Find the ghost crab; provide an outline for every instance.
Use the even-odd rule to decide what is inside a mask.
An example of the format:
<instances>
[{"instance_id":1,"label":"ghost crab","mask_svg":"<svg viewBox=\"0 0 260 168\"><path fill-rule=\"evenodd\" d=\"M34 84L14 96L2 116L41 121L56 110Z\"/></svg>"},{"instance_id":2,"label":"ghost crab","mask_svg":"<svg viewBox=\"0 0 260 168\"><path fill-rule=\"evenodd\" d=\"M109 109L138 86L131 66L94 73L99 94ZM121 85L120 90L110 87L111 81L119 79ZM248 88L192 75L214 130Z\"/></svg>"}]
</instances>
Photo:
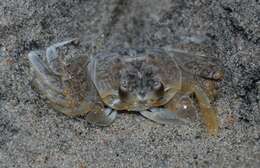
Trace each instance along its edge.
<instances>
[{"instance_id":1,"label":"ghost crab","mask_svg":"<svg viewBox=\"0 0 260 168\"><path fill-rule=\"evenodd\" d=\"M190 54L179 50L174 50L166 51L162 49L124 49L105 53L101 53L91 57L88 62L84 59L73 60L70 64L64 66L62 58L58 53L57 49L74 42L79 39L72 39L55 44L47 48L45 57L42 59L37 52L33 51L29 53L29 57L33 78L33 82L36 87L48 100L53 108L69 116L85 116L87 121L98 125L105 126L110 125L116 118L117 111L136 111L145 117L156 122L163 124L177 122L184 122L196 119L198 106L203 120L210 134L216 134L218 130L218 124L217 113L211 102L216 94L216 82L223 79L223 73L220 62L215 58Z\"/></svg>"}]
</instances>

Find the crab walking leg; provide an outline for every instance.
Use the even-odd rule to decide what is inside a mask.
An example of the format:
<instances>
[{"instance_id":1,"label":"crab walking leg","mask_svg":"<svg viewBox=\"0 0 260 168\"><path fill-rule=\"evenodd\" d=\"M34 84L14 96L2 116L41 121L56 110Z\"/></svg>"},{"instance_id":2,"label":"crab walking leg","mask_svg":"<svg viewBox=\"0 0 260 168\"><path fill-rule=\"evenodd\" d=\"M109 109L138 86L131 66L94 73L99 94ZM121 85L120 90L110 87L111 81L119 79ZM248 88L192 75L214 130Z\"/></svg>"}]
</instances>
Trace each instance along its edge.
<instances>
[{"instance_id":1,"label":"crab walking leg","mask_svg":"<svg viewBox=\"0 0 260 168\"><path fill-rule=\"evenodd\" d=\"M78 100L72 97L67 97L60 93L50 90L48 90L48 88L44 83L37 80L35 81L37 85L39 90L45 95L50 102L50 104L54 109L63 113L68 116L85 116L86 120L91 123L102 126L107 126L111 124L115 119L117 114L117 112L109 108L106 108L102 106L97 103L92 103L94 102L98 102L98 100Z\"/></svg>"},{"instance_id":2,"label":"crab walking leg","mask_svg":"<svg viewBox=\"0 0 260 168\"><path fill-rule=\"evenodd\" d=\"M32 66L32 72L34 73L34 77L33 82L35 86L49 101L51 105L54 109L63 113L69 116L86 116L86 120L97 125L104 126L110 125L114 121L116 117L117 112L99 105L97 102L101 102L99 97L95 90L94 85L90 83L90 90L92 90L92 95L90 92L91 98L87 95L85 99L80 100L74 97L66 95L64 92L64 88L61 83L59 76L55 75L46 65L40 58L36 52L30 52L28 56Z\"/></svg>"},{"instance_id":3,"label":"crab walking leg","mask_svg":"<svg viewBox=\"0 0 260 168\"><path fill-rule=\"evenodd\" d=\"M141 111L140 114L149 119L155 122L162 124L182 124L186 122L187 121L182 118L179 118L175 112L172 112L165 108L151 108L150 111L146 110L145 111Z\"/></svg>"},{"instance_id":4,"label":"crab walking leg","mask_svg":"<svg viewBox=\"0 0 260 168\"><path fill-rule=\"evenodd\" d=\"M62 89L60 89L59 93L58 91L50 89L47 84L43 81L41 81L36 78L34 81L35 86L38 90L41 93L47 98L51 105L51 106L56 105L64 107L62 108L66 108L69 110L61 110L61 112L69 116L78 115L82 115L85 113L89 112L91 110L86 111L80 110L81 105L80 107L82 101L78 100L78 99L71 96L67 96L63 94ZM72 112L67 112L70 111ZM74 114L71 113L73 112Z\"/></svg>"},{"instance_id":5,"label":"crab walking leg","mask_svg":"<svg viewBox=\"0 0 260 168\"><path fill-rule=\"evenodd\" d=\"M52 104L52 107L56 110L62 112L67 115L70 116L82 116L90 123L100 126L108 126L112 124L116 118L117 112L118 111L113 110L110 108L100 108L97 106L92 106L88 103L87 102L83 102L77 107L79 108L73 109L69 108L56 104Z\"/></svg>"},{"instance_id":6,"label":"crab walking leg","mask_svg":"<svg viewBox=\"0 0 260 168\"><path fill-rule=\"evenodd\" d=\"M88 105L89 105L88 103L84 102L82 102L76 106L73 107L73 106L70 107L64 106L60 104L58 104L54 102L50 101L50 105L56 110L63 113L68 116L72 117L77 116L84 116L89 113L90 113L91 110L94 110L92 109L90 109Z\"/></svg>"},{"instance_id":7,"label":"crab walking leg","mask_svg":"<svg viewBox=\"0 0 260 168\"><path fill-rule=\"evenodd\" d=\"M187 92L191 92L195 93L196 98L197 98L200 109L200 110L202 113L202 117L206 126L208 130L209 134L216 135L218 131L218 127L219 125L218 121L217 112L215 108L211 105L210 100L207 95L202 89L202 88L195 84L191 83L192 84L183 84L183 91Z\"/></svg>"},{"instance_id":8,"label":"crab walking leg","mask_svg":"<svg viewBox=\"0 0 260 168\"><path fill-rule=\"evenodd\" d=\"M60 74L59 72L61 68L62 64L61 65L60 59L58 54L57 49L58 48L62 47L78 40L78 38L75 38L65 41L54 44L47 48L46 52L46 56L47 62L51 69L55 74Z\"/></svg>"},{"instance_id":9,"label":"crab walking leg","mask_svg":"<svg viewBox=\"0 0 260 168\"><path fill-rule=\"evenodd\" d=\"M36 77L41 79L47 86L49 88L58 92L59 92L61 87L61 83L58 76L52 73L48 67L46 65L41 59L38 55L38 53L34 51L33 51L29 53L28 57L31 64L31 67L33 72L35 76Z\"/></svg>"},{"instance_id":10,"label":"crab walking leg","mask_svg":"<svg viewBox=\"0 0 260 168\"><path fill-rule=\"evenodd\" d=\"M43 94L47 99L48 97L48 100L54 103L66 106L67 102L66 103L66 98L62 93L62 91L58 92L57 90L53 90L49 88L47 84L43 81L40 81L40 80L36 78L33 82L34 82L34 86L38 89L39 92Z\"/></svg>"},{"instance_id":11,"label":"crab walking leg","mask_svg":"<svg viewBox=\"0 0 260 168\"><path fill-rule=\"evenodd\" d=\"M82 116L90 123L100 126L108 126L112 124L116 118L117 114L117 111L113 110L114 109L102 107L97 104L85 101L83 101L79 103L78 106L69 108L58 104L52 104L52 107L58 111L62 112L67 115L70 116Z\"/></svg>"},{"instance_id":12,"label":"crab walking leg","mask_svg":"<svg viewBox=\"0 0 260 168\"><path fill-rule=\"evenodd\" d=\"M36 52L30 52L29 55L29 59L32 65L32 70L34 74L34 77L33 82L36 88L43 94L47 97L50 102L61 105L65 107L69 108L70 104L71 104L63 93L63 87L58 76L52 73L42 60L39 57Z\"/></svg>"},{"instance_id":13,"label":"crab walking leg","mask_svg":"<svg viewBox=\"0 0 260 168\"><path fill-rule=\"evenodd\" d=\"M33 52L29 53L29 59L32 65L32 70L34 74L34 78L33 82L34 82L36 88L43 94L53 103L61 105L68 108L71 107L72 103L68 103L73 99L70 99L64 95L64 90L60 80L59 76L53 74L45 64L39 57L36 53L37 52Z\"/></svg>"},{"instance_id":14,"label":"crab walking leg","mask_svg":"<svg viewBox=\"0 0 260 168\"><path fill-rule=\"evenodd\" d=\"M47 48L46 53L48 63L52 63L50 62L54 60L57 59L58 55L57 52L57 48L62 47L68 44L72 44L70 43L74 42L78 40L78 38L75 38L65 41L57 43L52 45Z\"/></svg>"},{"instance_id":15,"label":"crab walking leg","mask_svg":"<svg viewBox=\"0 0 260 168\"><path fill-rule=\"evenodd\" d=\"M208 38L207 36L197 35L199 36L182 36L178 37L182 40L180 40L180 44L191 44L189 43L199 44L201 45L207 43L209 39Z\"/></svg>"}]
</instances>

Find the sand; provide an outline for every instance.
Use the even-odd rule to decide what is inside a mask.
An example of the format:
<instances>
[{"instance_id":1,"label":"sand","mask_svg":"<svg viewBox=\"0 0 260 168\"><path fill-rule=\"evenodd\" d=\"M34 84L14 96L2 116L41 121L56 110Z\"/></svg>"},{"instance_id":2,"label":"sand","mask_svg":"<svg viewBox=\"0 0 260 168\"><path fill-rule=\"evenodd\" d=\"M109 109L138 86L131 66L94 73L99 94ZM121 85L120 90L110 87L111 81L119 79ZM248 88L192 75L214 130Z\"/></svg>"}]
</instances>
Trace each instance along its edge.
<instances>
[{"instance_id":1,"label":"sand","mask_svg":"<svg viewBox=\"0 0 260 168\"><path fill-rule=\"evenodd\" d=\"M258 81L260 81L260 4L258 0L222 0L218 1L196 0L192 1L184 0L111 0L107 1L103 0L0 0L0 168L49 168L132 167L153 168L192 167L260 167L260 91ZM220 122L220 131L216 137L209 136L201 120L185 125L160 125L150 121L135 113L120 113L114 123L109 127L101 128L88 123L82 118L72 118L55 111L46 104L46 100L31 88L31 78L29 69L28 52L37 49L44 49L54 43L68 39L73 37L80 37L81 42L79 49L87 58L95 52L124 47L177 47L190 42L196 43L201 39L206 39L202 47L190 47L190 52L198 53L202 52L208 55L219 58L223 63L225 74L225 80L219 83L219 94L214 104L218 110Z\"/></svg>"}]
</instances>

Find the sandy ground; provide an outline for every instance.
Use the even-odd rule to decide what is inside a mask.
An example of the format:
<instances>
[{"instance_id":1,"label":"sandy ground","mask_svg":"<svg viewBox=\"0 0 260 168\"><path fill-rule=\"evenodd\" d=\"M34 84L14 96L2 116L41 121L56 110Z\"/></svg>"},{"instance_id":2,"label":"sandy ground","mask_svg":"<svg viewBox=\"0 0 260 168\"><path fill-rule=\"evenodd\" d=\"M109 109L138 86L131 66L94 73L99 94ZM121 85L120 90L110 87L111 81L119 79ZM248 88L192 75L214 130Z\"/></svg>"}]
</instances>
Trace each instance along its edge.
<instances>
[{"instance_id":1,"label":"sandy ground","mask_svg":"<svg viewBox=\"0 0 260 168\"><path fill-rule=\"evenodd\" d=\"M157 168L178 167L260 167L260 106L259 102L260 86L256 84L260 79L260 2L256 0L222 0L218 1L204 0L130 0L44 0L0 0L0 168L16 167L29 168L57 168L116 167L153 167ZM206 53L222 60L226 71L225 80L220 83L219 96L214 103L219 112L220 123L220 131L217 137L208 137L202 122L197 122L179 126L161 125L156 124L134 113L126 114L119 114L117 119L112 126L104 128L97 127L87 123L83 118L71 118L55 111L46 105L46 101L31 88L29 66L27 55L30 50L43 49L53 43L73 37L81 37L80 49L87 57L98 50L108 50L115 47L153 47L178 46L186 37L198 36L207 38ZM191 48L192 52L199 52L196 47Z\"/></svg>"}]
</instances>

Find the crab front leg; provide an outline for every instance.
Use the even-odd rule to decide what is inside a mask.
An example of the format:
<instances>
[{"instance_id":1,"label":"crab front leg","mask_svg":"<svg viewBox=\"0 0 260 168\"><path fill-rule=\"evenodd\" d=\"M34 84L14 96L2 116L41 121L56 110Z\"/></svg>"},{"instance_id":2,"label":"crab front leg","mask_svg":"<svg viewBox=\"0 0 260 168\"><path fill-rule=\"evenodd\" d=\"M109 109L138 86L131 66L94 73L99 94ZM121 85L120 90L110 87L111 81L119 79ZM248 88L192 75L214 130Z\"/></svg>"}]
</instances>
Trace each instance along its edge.
<instances>
[{"instance_id":1,"label":"crab front leg","mask_svg":"<svg viewBox=\"0 0 260 168\"><path fill-rule=\"evenodd\" d=\"M182 92L176 94L175 97L162 108L152 108L149 110L144 111L140 112L142 115L154 121L162 124L183 123L197 119L197 109L193 101L190 97L190 94L194 93L198 101L199 107L202 114L202 117L205 124L208 130L209 134L214 135L216 135L218 131L218 123L217 112L210 102L210 99L206 93L200 87L195 84L189 83L191 84L184 84L182 90Z\"/></svg>"},{"instance_id":2,"label":"crab front leg","mask_svg":"<svg viewBox=\"0 0 260 168\"><path fill-rule=\"evenodd\" d=\"M193 101L189 96L189 94L180 92L177 92L175 95L167 104L160 108L156 107L157 108L152 108L148 110L140 112L142 115L158 123L165 124L181 124L196 120L197 118L197 110L194 104L193 105Z\"/></svg>"},{"instance_id":3,"label":"crab front leg","mask_svg":"<svg viewBox=\"0 0 260 168\"><path fill-rule=\"evenodd\" d=\"M200 110L201 111L203 120L208 130L209 134L216 135L218 131L219 124L218 121L217 112L215 108L211 105L211 103L210 99L206 93L207 92L204 92L202 88L196 84L191 82L186 82L188 83L184 83L183 86L182 90L185 92L191 92L195 94L196 98L198 101L198 103Z\"/></svg>"},{"instance_id":4,"label":"crab front leg","mask_svg":"<svg viewBox=\"0 0 260 168\"><path fill-rule=\"evenodd\" d=\"M85 80L83 81L87 83L85 90L86 92L84 97L77 95L71 95L67 93L71 88L66 87L62 81L63 74L59 72L54 72L57 65L58 56L56 50L57 47L61 47L73 41L72 40L59 43L55 44L47 49L47 64L39 57L39 53L34 51L30 52L28 56L31 64L31 68L33 75L33 82L38 91L42 93L47 98L51 105L54 109L63 113L69 116L85 116L87 121L99 125L104 126L109 125L115 120L116 116L116 111L109 108L105 108L98 95L92 83L87 76ZM78 81L75 78L74 81Z\"/></svg>"}]
</instances>

